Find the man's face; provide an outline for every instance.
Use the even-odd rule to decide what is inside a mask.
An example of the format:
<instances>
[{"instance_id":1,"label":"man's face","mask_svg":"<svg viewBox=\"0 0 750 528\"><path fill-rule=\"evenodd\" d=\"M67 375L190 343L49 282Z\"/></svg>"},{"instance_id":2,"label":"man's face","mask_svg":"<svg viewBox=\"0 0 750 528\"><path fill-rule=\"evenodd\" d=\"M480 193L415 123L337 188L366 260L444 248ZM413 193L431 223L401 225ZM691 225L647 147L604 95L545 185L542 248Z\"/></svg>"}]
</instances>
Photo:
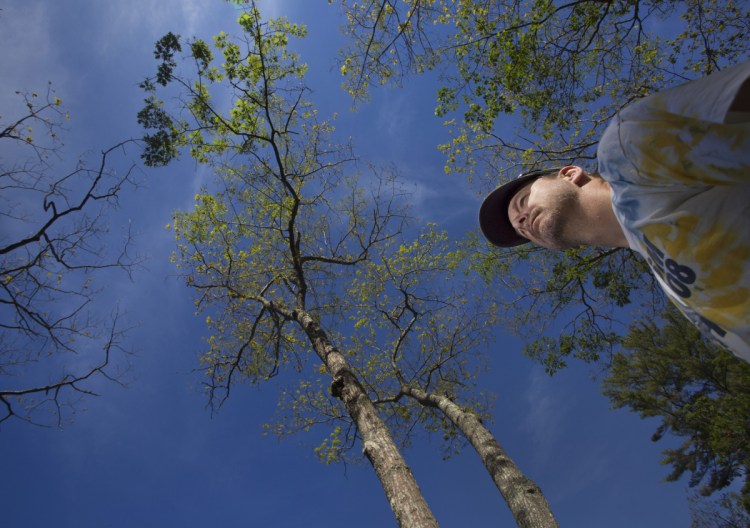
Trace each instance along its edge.
<instances>
[{"instance_id":1,"label":"man's face","mask_svg":"<svg viewBox=\"0 0 750 528\"><path fill-rule=\"evenodd\" d=\"M509 202L508 215L511 223L520 235L541 246L551 249L567 249L581 244L577 223L580 199L579 186L561 173L541 176L518 190Z\"/></svg>"}]
</instances>

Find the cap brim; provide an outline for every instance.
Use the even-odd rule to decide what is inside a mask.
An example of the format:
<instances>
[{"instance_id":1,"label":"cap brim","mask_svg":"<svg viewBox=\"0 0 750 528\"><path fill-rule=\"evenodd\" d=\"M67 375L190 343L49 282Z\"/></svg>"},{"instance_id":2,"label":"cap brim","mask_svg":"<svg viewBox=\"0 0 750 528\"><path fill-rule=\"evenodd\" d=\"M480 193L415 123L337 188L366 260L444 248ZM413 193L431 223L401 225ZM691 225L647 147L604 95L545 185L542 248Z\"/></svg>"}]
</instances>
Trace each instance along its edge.
<instances>
[{"instance_id":1,"label":"cap brim","mask_svg":"<svg viewBox=\"0 0 750 528\"><path fill-rule=\"evenodd\" d=\"M544 171L535 171L523 174L517 178L506 183L488 194L481 205L479 212L479 222L481 230L489 242L498 247L514 247L530 241L518 234L512 225L508 216L508 208L510 201L517 191L532 180L555 171L546 170Z\"/></svg>"}]
</instances>

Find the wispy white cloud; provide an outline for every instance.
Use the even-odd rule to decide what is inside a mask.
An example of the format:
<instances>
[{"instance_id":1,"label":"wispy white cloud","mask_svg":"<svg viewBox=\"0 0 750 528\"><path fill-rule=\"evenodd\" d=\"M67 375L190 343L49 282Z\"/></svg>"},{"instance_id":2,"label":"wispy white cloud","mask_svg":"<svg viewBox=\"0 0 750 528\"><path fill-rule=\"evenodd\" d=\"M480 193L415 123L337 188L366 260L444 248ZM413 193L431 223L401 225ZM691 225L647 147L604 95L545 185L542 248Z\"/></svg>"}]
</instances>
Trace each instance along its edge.
<instances>
[{"instance_id":1,"label":"wispy white cloud","mask_svg":"<svg viewBox=\"0 0 750 528\"><path fill-rule=\"evenodd\" d=\"M471 188L459 177L453 177L443 174L442 168L434 167L421 168L419 179L414 181L414 192L410 199L415 216L430 222L434 222L442 227L449 228L459 226L462 230L475 225L478 207L478 198Z\"/></svg>"},{"instance_id":2,"label":"wispy white cloud","mask_svg":"<svg viewBox=\"0 0 750 528\"><path fill-rule=\"evenodd\" d=\"M612 454L607 445L599 445L586 451L586 456L581 456L580 452L571 453L570 460L576 460L575 464L567 464L557 472L558 485L553 486L554 492L550 498L556 502L561 502L580 495L603 483L607 482L611 479L613 472ZM564 451L559 444L556 449L556 456L560 458ZM569 445L567 440L563 445Z\"/></svg>"},{"instance_id":3,"label":"wispy white cloud","mask_svg":"<svg viewBox=\"0 0 750 528\"><path fill-rule=\"evenodd\" d=\"M561 395L556 389L559 385L553 384L548 376L540 368L536 368L531 371L529 382L524 393L524 400L527 406L526 418L523 423L522 430L528 434L534 447L534 451L542 461L556 452L555 448L561 433L566 410L565 406L561 404Z\"/></svg>"},{"instance_id":4,"label":"wispy white cloud","mask_svg":"<svg viewBox=\"0 0 750 528\"><path fill-rule=\"evenodd\" d=\"M106 18L118 21L116 25L107 25L106 30L106 35L102 34L102 45L132 42L134 34L143 34L153 36L159 36L169 30L187 36L212 34L235 17L235 13L230 4L212 3L209 8L204 0L167 0L151 3L148 12L132 8L129 4L116 2L106 3ZM151 41L144 43L148 46L152 45Z\"/></svg>"},{"instance_id":5,"label":"wispy white cloud","mask_svg":"<svg viewBox=\"0 0 750 528\"><path fill-rule=\"evenodd\" d=\"M527 387L523 394L525 405L525 418L519 430L527 435L528 452L532 454L532 466L528 468L531 473L545 475L549 492L548 499L556 503L561 503L567 500L575 500L611 479L614 471L612 444L607 444L602 437L605 432L602 424L590 421L589 404L580 400L580 380L575 375L566 378L564 373L554 377L549 376L537 365L529 374Z\"/></svg>"},{"instance_id":6,"label":"wispy white cloud","mask_svg":"<svg viewBox=\"0 0 750 528\"><path fill-rule=\"evenodd\" d=\"M411 106L411 98L402 93L388 96L387 103L381 106L377 115L376 124L378 130L386 137L390 138L391 142L398 144L403 144L403 141L410 130L415 116L415 112Z\"/></svg>"},{"instance_id":7,"label":"wispy white cloud","mask_svg":"<svg viewBox=\"0 0 750 528\"><path fill-rule=\"evenodd\" d=\"M260 11L264 18L276 18L282 16L289 18L293 18L295 10L293 2L290 2L282 0L259 0L258 4Z\"/></svg>"}]
</instances>

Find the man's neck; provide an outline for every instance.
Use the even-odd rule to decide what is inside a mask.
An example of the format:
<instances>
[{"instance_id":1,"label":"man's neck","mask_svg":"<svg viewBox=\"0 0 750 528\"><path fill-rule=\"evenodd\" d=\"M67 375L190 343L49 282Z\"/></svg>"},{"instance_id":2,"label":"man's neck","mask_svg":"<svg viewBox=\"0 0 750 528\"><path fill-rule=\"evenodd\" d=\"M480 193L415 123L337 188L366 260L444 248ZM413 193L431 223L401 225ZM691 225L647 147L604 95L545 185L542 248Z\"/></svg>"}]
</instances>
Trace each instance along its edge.
<instances>
[{"instance_id":1,"label":"man's neck","mask_svg":"<svg viewBox=\"0 0 750 528\"><path fill-rule=\"evenodd\" d=\"M609 183L600 178L592 178L586 186L586 195L584 207L585 222L588 226L586 232L589 234L587 244L609 247L630 247L621 226L614 212L612 201L612 191Z\"/></svg>"}]
</instances>

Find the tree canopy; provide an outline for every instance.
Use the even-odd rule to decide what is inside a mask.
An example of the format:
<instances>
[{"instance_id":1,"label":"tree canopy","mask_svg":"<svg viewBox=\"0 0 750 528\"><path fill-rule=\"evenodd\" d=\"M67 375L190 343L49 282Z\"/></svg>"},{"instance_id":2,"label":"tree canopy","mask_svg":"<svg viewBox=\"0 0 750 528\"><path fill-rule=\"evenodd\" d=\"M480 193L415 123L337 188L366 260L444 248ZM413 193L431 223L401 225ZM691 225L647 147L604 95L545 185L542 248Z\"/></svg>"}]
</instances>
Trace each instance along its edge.
<instances>
[{"instance_id":1,"label":"tree canopy","mask_svg":"<svg viewBox=\"0 0 750 528\"><path fill-rule=\"evenodd\" d=\"M712 72L747 56L748 7L733 0L696 1L630 0L580 0L569 2L550 0L385 0L370 2L339 1L347 17L348 44L341 50L342 74L353 97L365 96L371 85L402 82L405 76L438 67L444 74L444 85L437 91L437 113L444 116L459 108L463 118L450 123L455 133L452 144L444 147L459 168L476 153L491 163L489 177L494 180L518 164L531 167L536 164L590 158L602 129L620 107L663 86ZM501 119L510 114L523 118L518 127L507 127Z\"/></svg>"}]
</instances>

